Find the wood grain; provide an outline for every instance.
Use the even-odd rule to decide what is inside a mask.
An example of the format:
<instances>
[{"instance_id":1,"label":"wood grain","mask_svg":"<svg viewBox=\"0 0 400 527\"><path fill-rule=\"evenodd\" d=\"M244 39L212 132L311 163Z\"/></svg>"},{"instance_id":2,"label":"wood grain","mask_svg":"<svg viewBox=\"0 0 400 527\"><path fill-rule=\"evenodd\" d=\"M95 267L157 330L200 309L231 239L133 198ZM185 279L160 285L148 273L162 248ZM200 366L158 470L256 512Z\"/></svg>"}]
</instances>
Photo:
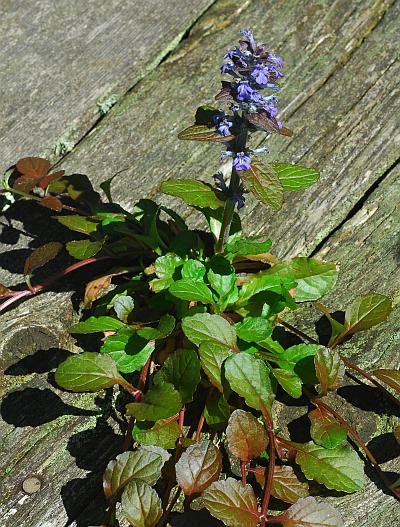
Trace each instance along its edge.
<instances>
[{"instance_id":1,"label":"wood grain","mask_svg":"<svg viewBox=\"0 0 400 527\"><path fill-rule=\"evenodd\" d=\"M331 308L342 308L355 296L371 289L392 294L397 307L400 300L398 248L399 218L394 205L399 202L399 169L394 167L398 154L398 69L396 39L399 23L399 3L378 0L288 1L238 2L219 0L200 19L187 38L156 69L141 80L61 163L70 172L86 173L97 184L119 170L129 168L115 181L114 196L128 207L140 196L157 197L158 184L167 177L197 177L207 181L219 167L219 147L177 142L176 133L190 123L196 106L211 99L218 89L218 68L225 50L236 41L240 27L252 28L259 38L266 36L284 56L287 75L282 95L284 122L297 133L292 141L276 137L268 142L274 159L305 163L322 169L322 181L313 189L291 195L278 217L249 200L244 222L248 232L262 232L270 235L280 256L312 253L322 243L318 255L340 263L341 273L337 290L325 300ZM66 332L74 315L69 293L48 293L27 301L2 317L0 355L6 368L4 398L10 410L0 425L4 470L1 482L6 488L1 505L5 527L53 527L70 524L79 527L97 524L101 517L99 477L108 458L122 437L110 418L110 400L100 401L94 396L80 396L63 393L48 382L58 353L48 355L40 349L77 351ZM400 517L396 503L369 480L365 492L338 499L348 527L386 527L388 517L394 525ZM400 327L398 306L387 322L366 336L360 333L343 346L345 352L366 367L396 366L397 359L393 328ZM389 434L393 422L392 409L379 399L377 409L361 408L349 416L364 436ZM15 231L25 227L23 214L13 219L13 207L7 212L10 224L3 250L23 251L38 242L35 237L49 230L49 221L24 234ZM20 488L28 474L37 474L43 482L40 492L27 496ZM0 282L13 276L18 281L16 259L23 254L15 251L2 272ZM33 412L28 403L53 400L54 413ZM301 312L304 328L313 330L315 320L306 304ZM37 361L43 364L40 371L31 371ZM399 465L389 460L388 471ZM189 221L198 225L198 219L193 215ZM104 411L107 418L92 415ZM71 113L67 125L75 118Z\"/></svg>"},{"instance_id":2,"label":"wood grain","mask_svg":"<svg viewBox=\"0 0 400 527\"><path fill-rule=\"evenodd\" d=\"M67 2L48 0L39 1L3 0L0 6L0 90L2 103L0 109L0 140L2 155L0 166L1 173L21 156L45 154L57 159L76 144L101 117L99 104L116 102L171 51L198 17L211 5L213 0L199 0L193 3L182 0L165 0L162 5L156 0L110 0L106 2L71 0Z\"/></svg>"}]
</instances>

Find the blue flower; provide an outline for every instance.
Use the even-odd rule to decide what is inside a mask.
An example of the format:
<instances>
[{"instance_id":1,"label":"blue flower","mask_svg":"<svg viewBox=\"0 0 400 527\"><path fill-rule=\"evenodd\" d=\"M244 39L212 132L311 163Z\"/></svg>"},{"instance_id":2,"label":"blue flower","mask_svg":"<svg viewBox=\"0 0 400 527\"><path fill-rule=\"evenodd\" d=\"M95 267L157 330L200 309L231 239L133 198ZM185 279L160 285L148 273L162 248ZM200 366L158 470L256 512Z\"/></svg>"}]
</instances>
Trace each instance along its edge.
<instances>
[{"instance_id":1,"label":"blue flower","mask_svg":"<svg viewBox=\"0 0 400 527\"><path fill-rule=\"evenodd\" d=\"M230 126L231 128L233 124L232 122L227 120L228 119L223 119L219 124L218 129L217 127L217 132L221 135L226 137L226 136L230 135Z\"/></svg>"},{"instance_id":2,"label":"blue flower","mask_svg":"<svg viewBox=\"0 0 400 527\"><path fill-rule=\"evenodd\" d=\"M261 85L267 84L269 80L268 75L269 71L268 68L261 64L257 64L254 68L251 74L255 79L256 82Z\"/></svg>"},{"instance_id":3,"label":"blue flower","mask_svg":"<svg viewBox=\"0 0 400 527\"><path fill-rule=\"evenodd\" d=\"M239 192L234 195L231 199L231 203L232 201L233 205L237 205L238 210L242 208L245 204L245 198L242 192L239 188Z\"/></svg>"},{"instance_id":4,"label":"blue flower","mask_svg":"<svg viewBox=\"0 0 400 527\"><path fill-rule=\"evenodd\" d=\"M220 67L221 73L226 73L234 69L235 68L235 64L232 62L227 62Z\"/></svg>"},{"instance_id":5,"label":"blue flower","mask_svg":"<svg viewBox=\"0 0 400 527\"><path fill-rule=\"evenodd\" d=\"M216 125L220 125L219 124L222 120L226 118L226 116L225 112L221 111L213 115L212 119L214 124Z\"/></svg>"},{"instance_id":6,"label":"blue flower","mask_svg":"<svg viewBox=\"0 0 400 527\"><path fill-rule=\"evenodd\" d=\"M248 170L250 167L251 159L249 155L244 152L240 152L236 154L236 156L233 161L233 166L237 171Z\"/></svg>"},{"instance_id":7,"label":"blue flower","mask_svg":"<svg viewBox=\"0 0 400 527\"><path fill-rule=\"evenodd\" d=\"M281 57L276 56L274 53L269 53L268 56L268 61L272 63L277 65L278 67L282 69L283 65L282 66L282 61Z\"/></svg>"},{"instance_id":8,"label":"blue flower","mask_svg":"<svg viewBox=\"0 0 400 527\"><path fill-rule=\"evenodd\" d=\"M251 97L254 91L254 89L249 85L249 81L241 81L237 86L237 99L241 101L242 101L246 99L251 99Z\"/></svg>"},{"instance_id":9,"label":"blue flower","mask_svg":"<svg viewBox=\"0 0 400 527\"><path fill-rule=\"evenodd\" d=\"M242 29L240 32L244 37L248 39L249 43L250 46L252 51L255 49L255 43L253 34L250 31Z\"/></svg>"},{"instance_id":10,"label":"blue flower","mask_svg":"<svg viewBox=\"0 0 400 527\"><path fill-rule=\"evenodd\" d=\"M227 194L229 190L225 182L224 178L223 173L220 171L213 175L217 189L227 195Z\"/></svg>"},{"instance_id":11,"label":"blue flower","mask_svg":"<svg viewBox=\"0 0 400 527\"><path fill-rule=\"evenodd\" d=\"M266 105L263 107L271 116L272 117L276 117L277 113L278 115L278 110L274 105L272 101L268 101Z\"/></svg>"}]
</instances>

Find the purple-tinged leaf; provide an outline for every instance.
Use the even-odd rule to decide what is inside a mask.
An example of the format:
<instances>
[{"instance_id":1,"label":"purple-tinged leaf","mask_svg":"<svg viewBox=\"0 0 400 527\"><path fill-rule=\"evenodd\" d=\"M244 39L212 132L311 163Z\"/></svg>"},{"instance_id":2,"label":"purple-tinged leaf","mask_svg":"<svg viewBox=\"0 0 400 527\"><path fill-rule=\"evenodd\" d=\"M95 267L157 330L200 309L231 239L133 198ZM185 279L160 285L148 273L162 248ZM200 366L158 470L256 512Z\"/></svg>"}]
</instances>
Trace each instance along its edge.
<instances>
[{"instance_id":1,"label":"purple-tinged leaf","mask_svg":"<svg viewBox=\"0 0 400 527\"><path fill-rule=\"evenodd\" d=\"M375 377L385 383L396 391L400 392L400 370L384 369L375 369L372 373Z\"/></svg>"},{"instance_id":2,"label":"purple-tinged leaf","mask_svg":"<svg viewBox=\"0 0 400 527\"><path fill-rule=\"evenodd\" d=\"M226 434L229 448L233 455L239 458L243 461L247 462L259 456L265 449L268 443L268 437L264 426L249 412L238 409L231 414L226 431Z\"/></svg>"},{"instance_id":3,"label":"purple-tinged leaf","mask_svg":"<svg viewBox=\"0 0 400 527\"><path fill-rule=\"evenodd\" d=\"M203 492L201 499L203 504L207 509L211 515L220 520L228 527L256 527L260 520L256 497L252 488L248 483L244 487L242 482L228 477L226 480L214 482Z\"/></svg>"},{"instance_id":4,"label":"purple-tinged leaf","mask_svg":"<svg viewBox=\"0 0 400 527\"><path fill-rule=\"evenodd\" d=\"M17 171L26 176L33 178L38 179L46 175L51 166L50 162L46 159L37 157L29 157L20 159L16 164Z\"/></svg>"},{"instance_id":5,"label":"purple-tinged leaf","mask_svg":"<svg viewBox=\"0 0 400 527\"><path fill-rule=\"evenodd\" d=\"M293 505L283 514L283 519L279 521L283 527L344 527L343 519L338 511L331 504L318 502L312 497L307 497L299 500Z\"/></svg>"},{"instance_id":6,"label":"purple-tinged leaf","mask_svg":"<svg viewBox=\"0 0 400 527\"><path fill-rule=\"evenodd\" d=\"M342 383L345 373L345 366L337 351L329 348L321 347L316 354L314 358L314 362L316 371L316 374L320 384L321 391L324 395L330 390L336 390Z\"/></svg>"},{"instance_id":7,"label":"purple-tinged leaf","mask_svg":"<svg viewBox=\"0 0 400 527\"><path fill-rule=\"evenodd\" d=\"M178 138L182 140L208 141L215 142L226 142L234 139L234 135L222 136L216 131L215 127L211 127L204 125L194 125L185 129L178 134Z\"/></svg>"},{"instance_id":8,"label":"purple-tinged leaf","mask_svg":"<svg viewBox=\"0 0 400 527\"><path fill-rule=\"evenodd\" d=\"M274 470L274 475L271 493L274 497L288 503L295 503L301 498L307 497L309 494L309 488L307 483L300 481L291 466L277 465ZM256 472L256 478L261 487L264 488L265 484L265 473Z\"/></svg>"},{"instance_id":9,"label":"purple-tinged leaf","mask_svg":"<svg viewBox=\"0 0 400 527\"><path fill-rule=\"evenodd\" d=\"M26 260L24 266L24 274L27 274L31 272L35 269L40 267L46 264L57 256L63 246L63 244L59 242L50 242L34 250Z\"/></svg>"},{"instance_id":10,"label":"purple-tinged leaf","mask_svg":"<svg viewBox=\"0 0 400 527\"><path fill-rule=\"evenodd\" d=\"M350 334L368 329L382 322L388 317L392 310L392 304L390 299L383 295L375 293L372 293L357 297L346 310L345 315L345 333Z\"/></svg>"},{"instance_id":11,"label":"purple-tinged leaf","mask_svg":"<svg viewBox=\"0 0 400 527\"><path fill-rule=\"evenodd\" d=\"M194 444L188 447L177 462L175 466L177 483L182 489L185 495L189 495L202 492L213 482L219 479L222 468L222 457L219 449L210 441L206 440Z\"/></svg>"},{"instance_id":12,"label":"purple-tinged leaf","mask_svg":"<svg viewBox=\"0 0 400 527\"><path fill-rule=\"evenodd\" d=\"M271 166L264 163L257 159L258 160L253 160L248 170L238 172L246 188L260 201L266 205L270 206L274 210L280 210L283 203L283 187L277 175Z\"/></svg>"},{"instance_id":13,"label":"purple-tinged leaf","mask_svg":"<svg viewBox=\"0 0 400 527\"><path fill-rule=\"evenodd\" d=\"M20 176L15 180L13 184L13 188L18 191L21 191L25 193L29 193L36 185L37 180L34 178L26 176Z\"/></svg>"},{"instance_id":14,"label":"purple-tinged leaf","mask_svg":"<svg viewBox=\"0 0 400 527\"><path fill-rule=\"evenodd\" d=\"M319 445L329 449L334 448L342 444L347 439L347 430L327 411L322 407L317 407L316 409L311 411L308 415L311 422L310 434L314 442Z\"/></svg>"}]
</instances>

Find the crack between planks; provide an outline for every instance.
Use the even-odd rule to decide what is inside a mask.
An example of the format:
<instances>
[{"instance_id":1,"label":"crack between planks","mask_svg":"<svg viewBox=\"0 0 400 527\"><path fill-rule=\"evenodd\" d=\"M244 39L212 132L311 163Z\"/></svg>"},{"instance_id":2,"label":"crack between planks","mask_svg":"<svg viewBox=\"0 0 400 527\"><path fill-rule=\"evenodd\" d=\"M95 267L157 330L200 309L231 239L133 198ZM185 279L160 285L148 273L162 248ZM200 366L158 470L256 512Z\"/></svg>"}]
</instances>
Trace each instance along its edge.
<instances>
[{"instance_id":1,"label":"crack between planks","mask_svg":"<svg viewBox=\"0 0 400 527\"><path fill-rule=\"evenodd\" d=\"M188 39L193 28L199 21L219 0L214 0L206 9L199 14L186 30L180 33L168 43L155 59L146 67L144 68L142 73L134 83L120 96L116 102L108 112L102 115L100 115L75 143L71 150L60 156L53 166L57 166L70 156L85 139L94 132L100 124L110 113L110 111L121 105L130 94L135 89L163 63L167 60L170 55L177 49L182 42Z\"/></svg>"},{"instance_id":2,"label":"crack between planks","mask_svg":"<svg viewBox=\"0 0 400 527\"><path fill-rule=\"evenodd\" d=\"M329 232L316 246L309 255L309 257L315 256L323 247L336 232L337 232L350 220L361 210L366 202L374 192L384 181L387 177L400 163L400 158L399 158L389 166L382 174L366 191L363 195L353 206L344 219Z\"/></svg>"}]
</instances>

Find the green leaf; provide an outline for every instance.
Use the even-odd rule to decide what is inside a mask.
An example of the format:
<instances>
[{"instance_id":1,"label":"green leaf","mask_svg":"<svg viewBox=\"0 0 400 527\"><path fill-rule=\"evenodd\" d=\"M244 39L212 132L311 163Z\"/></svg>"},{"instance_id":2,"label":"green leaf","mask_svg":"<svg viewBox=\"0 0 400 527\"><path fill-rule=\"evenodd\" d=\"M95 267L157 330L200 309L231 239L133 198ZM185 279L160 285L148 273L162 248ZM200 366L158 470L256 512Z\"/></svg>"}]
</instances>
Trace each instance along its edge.
<instances>
[{"instance_id":1,"label":"green leaf","mask_svg":"<svg viewBox=\"0 0 400 527\"><path fill-rule=\"evenodd\" d=\"M373 376L385 383L393 389L398 392L400 392L400 370L384 369L377 369L372 372Z\"/></svg>"},{"instance_id":2,"label":"green leaf","mask_svg":"<svg viewBox=\"0 0 400 527\"><path fill-rule=\"evenodd\" d=\"M224 429L230 415L230 407L223 394L213 389L207 398L204 411L204 417L208 426L210 427L217 428L223 427Z\"/></svg>"},{"instance_id":3,"label":"green leaf","mask_svg":"<svg viewBox=\"0 0 400 527\"><path fill-rule=\"evenodd\" d=\"M188 447L175 464L176 478L178 484L182 489L186 496L204 491L210 484L219 478L222 468L222 457L220 451L211 441L205 440L196 443Z\"/></svg>"},{"instance_id":4,"label":"green leaf","mask_svg":"<svg viewBox=\"0 0 400 527\"><path fill-rule=\"evenodd\" d=\"M187 278L195 280L203 281L203 278L206 272L206 268L199 260L189 259L183 263L182 270L181 269L182 278Z\"/></svg>"},{"instance_id":5,"label":"green leaf","mask_svg":"<svg viewBox=\"0 0 400 527\"><path fill-rule=\"evenodd\" d=\"M133 480L126 486L122 495L121 504L123 513L128 520L132 527L154 527L158 522L162 515L162 506L161 501L155 490L145 482L137 480Z\"/></svg>"},{"instance_id":6,"label":"green leaf","mask_svg":"<svg viewBox=\"0 0 400 527\"><path fill-rule=\"evenodd\" d=\"M350 334L368 329L382 322L388 317L392 310L391 300L386 296L376 293L372 293L357 297L346 310L345 315L345 330L346 334Z\"/></svg>"},{"instance_id":7,"label":"green leaf","mask_svg":"<svg viewBox=\"0 0 400 527\"><path fill-rule=\"evenodd\" d=\"M338 511L333 506L328 503L317 502L314 497L309 496L299 500L284 512L282 520L280 522L283 527L344 527L343 519Z\"/></svg>"},{"instance_id":8,"label":"green leaf","mask_svg":"<svg viewBox=\"0 0 400 527\"><path fill-rule=\"evenodd\" d=\"M75 258L79 260L83 260L92 257L98 253L101 249L103 245L103 241L97 241L93 242L89 240L85 239L86 240L71 241L66 244L66 248L69 254Z\"/></svg>"},{"instance_id":9,"label":"green leaf","mask_svg":"<svg viewBox=\"0 0 400 527\"><path fill-rule=\"evenodd\" d=\"M364 484L364 478L363 463L357 455L355 451L349 446L338 447L330 449L326 449L311 442L304 444L295 444L295 448L297 449L296 460L305 476L309 480L314 480L326 486L328 489L342 491L349 493L355 492L361 490Z\"/></svg>"},{"instance_id":10,"label":"green leaf","mask_svg":"<svg viewBox=\"0 0 400 527\"><path fill-rule=\"evenodd\" d=\"M263 412L267 411L270 412L274 398L274 396L269 375L269 369L263 361L245 352L241 352L229 357L225 360L224 367L225 376L229 383L231 389L237 393L245 399L247 405Z\"/></svg>"},{"instance_id":11,"label":"green leaf","mask_svg":"<svg viewBox=\"0 0 400 527\"><path fill-rule=\"evenodd\" d=\"M277 368L271 370L273 375L281 386L291 397L296 398L300 398L302 394L302 383L300 377L293 371Z\"/></svg>"},{"instance_id":12,"label":"green leaf","mask_svg":"<svg viewBox=\"0 0 400 527\"><path fill-rule=\"evenodd\" d=\"M119 319L125 323L126 323L129 315L134 309L134 301L132 297L128 295L119 295L115 300L113 304L114 309Z\"/></svg>"},{"instance_id":13,"label":"green leaf","mask_svg":"<svg viewBox=\"0 0 400 527\"><path fill-rule=\"evenodd\" d=\"M161 191L166 194L180 198L187 204L191 206L204 207L208 207L212 209L216 209L223 206L224 202L218 199L213 189L208 185L200 181L188 179L175 179L173 180L164 181L161 185Z\"/></svg>"},{"instance_id":14,"label":"green leaf","mask_svg":"<svg viewBox=\"0 0 400 527\"><path fill-rule=\"evenodd\" d=\"M272 330L272 326L265 318L259 317L246 317L244 320L236 324L235 325L237 336L241 339L247 342L256 342L261 341L271 336Z\"/></svg>"},{"instance_id":15,"label":"green leaf","mask_svg":"<svg viewBox=\"0 0 400 527\"><path fill-rule=\"evenodd\" d=\"M223 142L230 141L235 136L231 135L227 136L222 136L216 132L216 127L210 127L206 125L194 125L185 129L178 134L178 138L181 140L209 141L214 142Z\"/></svg>"},{"instance_id":16,"label":"green leaf","mask_svg":"<svg viewBox=\"0 0 400 527\"><path fill-rule=\"evenodd\" d=\"M345 369L344 364L336 350L328 348L321 347L316 354L314 358L316 372L320 385L321 391L324 395L330 390L336 390L342 383L345 373Z\"/></svg>"},{"instance_id":17,"label":"green leaf","mask_svg":"<svg viewBox=\"0 0 400 527\"><path fill-rule=\"evenodd\" d=\"M115 362L109 356L91 352L85 352L80 354L74 355L69 357L59 365L55 373L55 379L58 385L65 389L76 392L96 392L103 389L111 387L124 380L118 372Z\"/></svg>"},{"instance_id":18,"label":"green leaf","mask_svg":"<svg viewBox=\"0 0 400 527\"><path fill-rule=\"evenodd\" d=\"M277 174L271 165L265 164L259 160L254 159L251 164L248 170L239 172L240 177L248 190L261 202L269 206L276 211L281 209L283 202L283 187L279 179Z\"/></svg>"},{"instance_id":19,"label":"green leaf","mask_svg":"<svg viewBox=\"0 0 400 527\"><path fill-rule=\"evenodd\" d=\"M211 383L221 392L223 391L223 385L221 377L221 371L223 363L227 358L233 354L230 348L226 345L214 342L209 342L205 341L200 344L199 353L201 365Z\"/></svg>"},{"instance_id":20,"label":"green leaf","mask_svg":"<svg viewBox=\"0 0 400 527\"><path fill-rule=\"evenodd\" d=\"M118 495L121 490L133 479L143 481L153 486L161 476L161 470L164 464L171 456L167 451L156 447L141 447L133 452L125 452L117 456L115 460L110 461L104 473L103 480L103 485L105 496L109 499Z\"/></svg>"},{"instance_id":21,"label":"green leaf","mask_svg":"<svg viewBox=\"0 0 400 527\"><path fill-rule=\"evenodd\" d=\"M296 282L290 278L283 278L279 276L273 276L263 273L255 274L251 280L243 285L239 292L239 299L238 303L242 304L248 301L253 296L261 292L271 292L281 294L283 290L290 290L296 286Z\"/></svg>"},{"instance_id":22,"label":"green leaf","mask_svg":"<svg viewBox=\"0 0 400 527\"><path fill-rule=\"evenodd\" d=\"M234 326L230 325L229 322L219 315L213 315L206 313L200 313L189 317L185 317L182 321L182 329L187 338L193 343L198 346L205 341L209 341L225 345L232 348L236 348L236 334Z\"/></svg>"},{"instance_id":23,"label":"green leaf","mask_svg":"<svg viewBox=\"0 0 400 527\"><path fill-rule=\"evenodd\" d=\"M308 484L299 480L291 466L280 465L276 465L274 469L274 475L271 492L274 497L288 503L294 503L301 498L303 498L309 495L309 489ZM256 471L256 480L263 489L265 485L265 473L261 474Z\"/></svg>"},{"instance_id":24,"label":"green leaf","mask_svg":"<svg viewBox=\"0 0 400 527\"><path fill-rule=\"evenodd\" d=\"M314 169L293 164L281 163L272 163L271 165L276 173L280 181L284 191L296 191L310 186L319 180L320 176L319 172Z\"/></svg>"},{"instance_id":25,"label":"green leaf","mask_svg":"<svg viewBox=\"0 0 400 527\"><path fill-rule=\"evenodd\" d=\"M156 259L154 265L155 272L158 278L165 279L172 278L175 272L175 269L180 266L183 262L181 258L177 255L173 253L167 253L167 254Z\"/></svg>"},{"instance_id":26,"label":"green leaf","mask_svg":"<svg viewBox=\"0 0 400 527\"><path fill-rule=\"evenodd\" d=\"M165 420L158 420L153 424L144 421L136 423L133 430L133 436L134 440L143 445L154 445L166 449L171 449L175 448L177 440L181 432L179 425L176 421L171 422L167 419Z\"/></svg>"},{"instance_id":27,"label":"green leaf","mask_svg":"<svg viewBox=\"0 0 400 527\"><path fill-rule=\"evenodd\" d=\"M162 383L158 381L158 383L152 385L143 398L141 402L129 403L126 407L127 415L133 416L140 421L156 421L167 418L179 412L182 405L182 401L179 393L171 383Z\"/></svg>"},{"instance_id":28,"label":"green leaf","mask_svg":"<svg viewBox=\"0 0 400 527\"><path fill-rule=\"evenodd\" d=\"M222 521L228 527L256 527L260 522L256 497L252 488L248 483L244 487L241 482L232 478L228 478L225 480L212 483L202 494L202 502L212 516Z\"/></svg>"},{"instance_id":29,"label":"green leaf","mask_svg":"<svg viewBox=\"0 0 400 527\"><path fill-rule=\"evenodd\" d=\"M96 317L92 316L82 322L75 324L70 328L69 332L76 334L87 334L99 332L110 331L117 331L121 329L126 327L126 324L114 318L108 316L104 316Z\"/></svg>"},{"instance_id":30,"label":"green leaf","mask_svg":"<svg viewBox=\"0 0 400 527\"><path fill-rule=\"evenodd\" d=\"M317 344L298 344L285 350L284 355L282 357L277 357L276 362L279 366L279 367L288 371L295 372L300 378L304 384L316 384L318 381L316 375L314 363L314 358L317 352L324 347Z\"/></svg>"},{"instance_id":31,"label":"green leaf","mask_svg":"<svg viewBox=\"0 0 400 527\"><path fill-rule=\"evenodd\" d=\"M157 375L162 377L165 382L173 384L176 390L178 390L181 396L182 402L185 404L191 401L197 386L201 379L200 370L200 363L196 352L192 349L178 349L170 356L168 358Z\"/></svg>"},{"instance_id":32,"label":"green leaf","mask_svg":"<svg viewBox=\"0 0 400 527\"><path fill-rule=\"evenodd\" d=\"M99 222L95 221L84 216L76 215L70 215L68 216L54 216L53 218L71 230L82 233L87 234L92 233L96 231L99 224Z\"/></svg>"},{"instance_id":33,"label":"green leaf","mask_svg":"<svg viewBox=\"0 0 400 527\"><path fill-rule=\"evenodd\" d=\"M323 313L328 320L331 326L331 335L329 341L328 346L330 346L340 334L344 332L345 329L343 324L342 324L332 317L327 307L323 305L323 304L319 302L314 302L314 308Z\"/></svg>"},{"instance_id":34,"label":"green leaf","mask_svg":"<svg viewBox=\"0 0 400 527\"><path fill-rule=\"evenodd\" d=\"M295 257L290 260L281 262L275 265L266 271L267 275L280 276L280 277L294 280L298 283L295 289L295 301L300 302L315 300L332 290L336 282L338 274L335 263L325 263L313 258L301 257Z\"/></svg>"},{"instance_id":35,"label":"green leaf","mask_svg":"<svg viewBox=\"0 0 400 527\"><path fill-rule=\"evenodd\" d=\"M166 314L160 318L159 324L157 328L151 328L149 327L138 330L137 333L139 336L144 338L148 340L158 340L163 339L167 337L171 334L175 327L175 319L172 315Z\"/></svg>"},{"instance_id":36,"label":"green leaf","mask_svg":"<svg viewBox=\"0 0 400 527\"><path fill-rule=\"evenodd\" d=\"M169 288L169 292L174 296L181 299L191 301L198 301L205 304L213 303L213 296L211 291L206 284L192 279L181 279L173 283Z\"/></svg>"},{"instance_id":37,"label":"green leaf","mask_svg":"<svg viewBox=\"0 0 400 527\"><path fill-rule=\"evenodd\" d=\"M318 406L317 408L309 412L308 416L311 422L311 426L310 431L311 437L316 444L328 449L335 448L342 444L347 439L347 430L327 411L322 407Z\"/></svg>"},{"instance_id":38,"label":"green leaf","mask_svg":"<svg viewBox=\"0 0 400 527\"><path fill-rule=\"evenodd\" d=\"M233 268L228 260L221 256L218 255L213 257L210 263L210 268L207 275L208 280L211 286L218 294L222 298L227 297L235 288L237 277Z\"/></svg>"},{"instance_id":39,"label":"green leaf","mask_svg":"<svg viewBox=\"0 0 400 527\"><path fill-rule=\"evenodd\" d=\"M272 245L271 239L265 240L265 238L261 236L251 236L244 238L237 238L226 244L225 245L226 250L231 253L235 254L246 255L256 255L263 254L268 252Z\"/></svg>"},{"instance_id":40,"label":"green leaf","mask_svg":"<svg viewBox=\"0 0 400 527\"><path fill-rule=\"evenodd\" d=\"M264 426L249 412L238 409L231 414L226 431L226 434L229 448L233 455L246 462L258 457L266 449L268 442L268 437Z\"/></svg>"},{"instance_id":41,"label":"green leaf","mask_svg":"<svg viewBox=\"0 0 400 527\"><path fill-rule=\"evenodd\" d=\"M24 266L24 274L28 274L35 269L43 266L55 258L63 247L63 244L59 242L50 242L35 249L28 257L25 261Z\"/></svg>"},{"instance_id":42,"label":"green leaf","mask_svg":"<svg viewBox=\"0 0 400 527\"><path fill-rule=\"evenodd\" d=\"M100 353L108 354L114 360L118 370L123 373L131 373L135 371L140 371L148 359L155 348L154 342L149 342L135 334L120 332L118 334L109 336L100 349Z\"/></svg>"}]
</instances>

